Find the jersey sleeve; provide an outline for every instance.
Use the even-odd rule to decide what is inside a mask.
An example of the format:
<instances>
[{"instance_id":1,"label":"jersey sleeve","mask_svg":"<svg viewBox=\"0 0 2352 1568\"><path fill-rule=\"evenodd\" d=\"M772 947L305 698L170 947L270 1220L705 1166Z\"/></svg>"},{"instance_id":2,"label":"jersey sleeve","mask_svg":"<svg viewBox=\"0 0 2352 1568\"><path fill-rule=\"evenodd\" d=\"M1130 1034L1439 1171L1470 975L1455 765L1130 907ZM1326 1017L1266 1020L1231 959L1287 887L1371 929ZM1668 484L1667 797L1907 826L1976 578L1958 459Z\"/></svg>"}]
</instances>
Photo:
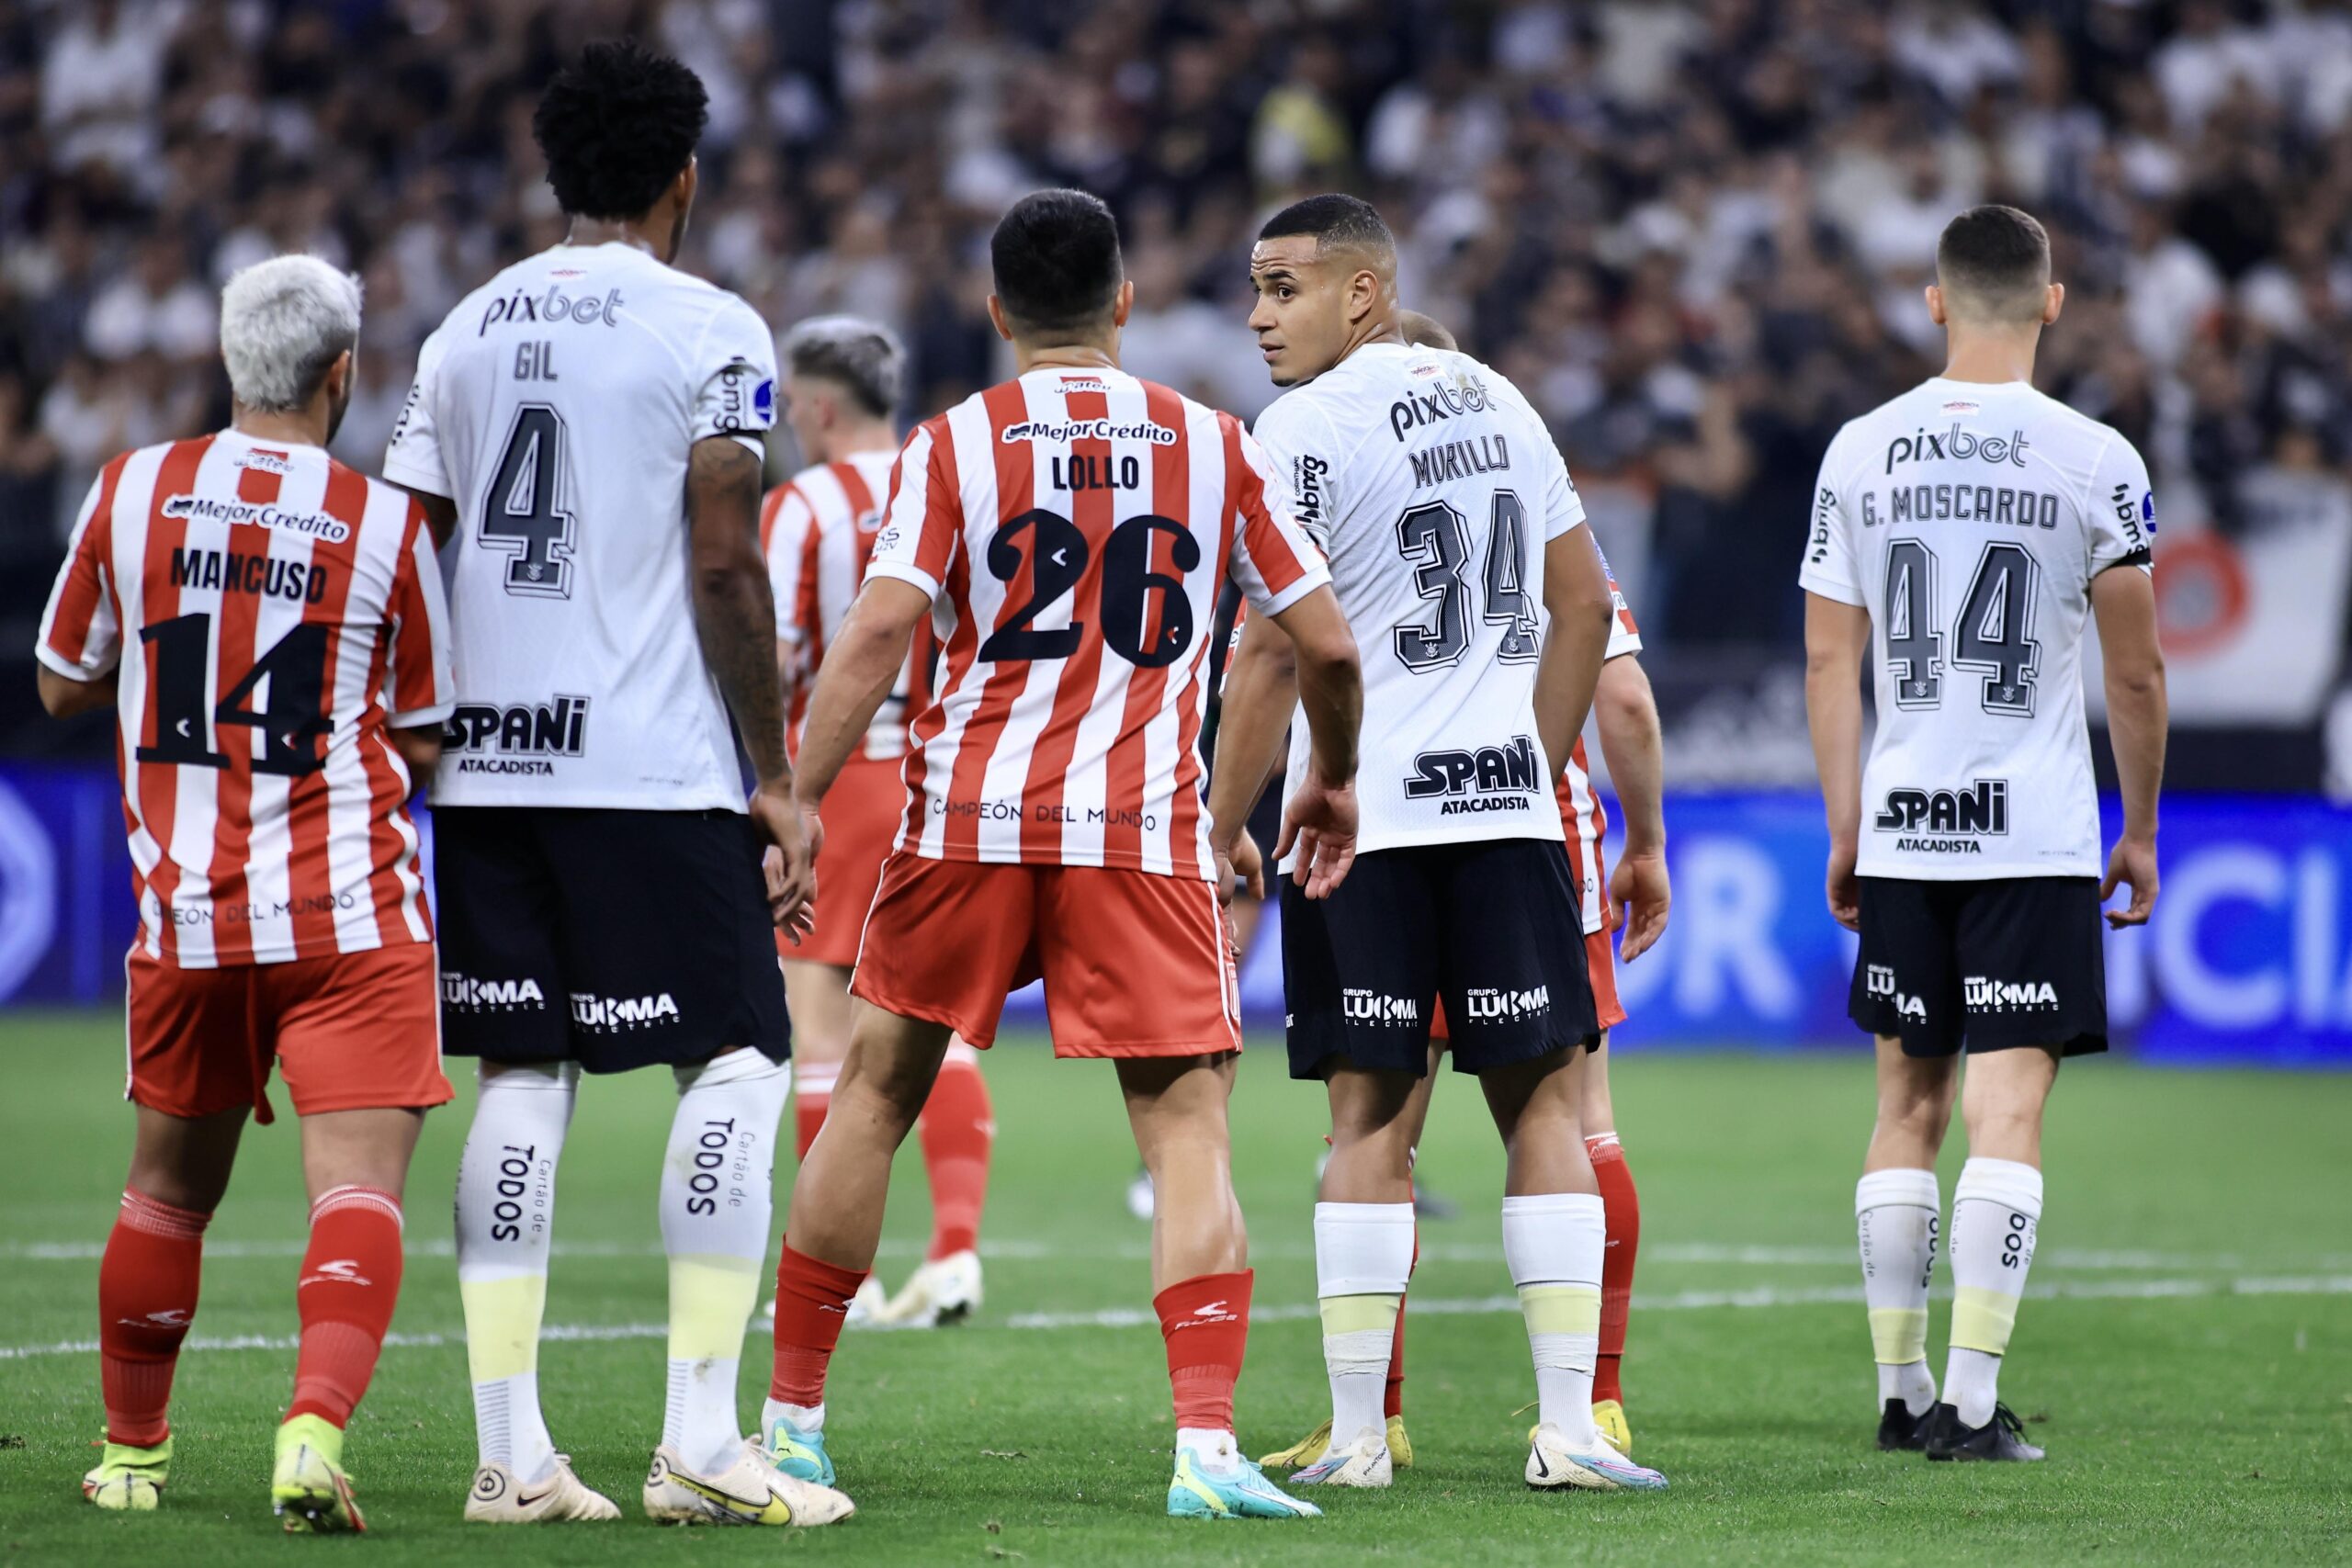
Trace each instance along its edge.
<instances>
[{"instance_id":1,"label":"jersey sleeve","mask_svg":"<svg viewBox=\"0 0 2352 1568\"><path fill-rule=\"evenodd\" d=\"M814 607L814 572L819 538L812 509L797 484L786 484L771 491L762 513L762 536L768 566L779 641L804 651L815 639L809 613Z\"/></svg>"},{"instance_id":2,"label":"jersey sleeve","mask_svg":"<svg viewBox=\"0 0 2352 1568\"><path fill-rule=\"evenodd\" d=\"M1216 415L1224 438L1227 471L1233 478L1235 542L1229 572L1250 606L1270 615L1278 614L1331 579L1324 554L1290 509L1264 450L1229 414Z\"/></svg>"},{"instance_id":3,"label":"jersey sleeve","mask_svg":"<svg viewBox=\"0 0 2352 1568\"><path fill-rule=\"evenodd\" d=\"M1612 607L1612 618L1610 635L1604 655L1604 661L1640 652L1642 648L1641 637L1626 599L1611 571L1608 570L1604 555L1603 560Z\"/></svg>"},{"instance_id":4,"label":"jersey sleeve","mask_svg":"<svg viewBox=\"0 0 2352 1568\"><path fill-rule=\"evenodd\" d=\"M1339 469L1338 433L1308 397L1295 395L1280 398L1258 415L1251 439L1271 480L1272 494L1319 550L1327 553L1339 500L1334 481Z\"/></svg>"},{"instance_id":5,"label":"jersey sleeve","mask_svg":"<svg viewBox=\"0 0 2352 1568\"><path fill-rule=\"evenodd\" d=\"M695 388L690 440L730 435L754 454L764 457L764 436L775 423L776 378L774 341L764 322L749 307L731 298L707 326L691 371Z\"/></svg>"},{"instance_id":6,"label":"jersey sleeve","mask_svg":"<svg viewBox=\"0 0 2352 1568\"><path fill-rule=\"evenodd\" d=\"M438 438L436 403L439 371L446 346L443 328L431 334L420 351L416 374L389 443L382 467L384 479L415 491L451 499L455 493Z\"/></svg>"},{"instance_id":7,"label":"jersey sleeve","mask_svg":"<svg viewBox=\"0 0 2352 1568\"><path fill-rule=\"evenodd\" d=\"M101 678L115 667L120 651L120 627L109 559L112 539L111 518L114 491L128 457L118 457L104 469L83 502L71 539L69 551L48 600L35 648L40 663L65 678L85 682Z\"/></svg>"},{"instance_id":8,"label":"jersey sleeve","mask_svg":"<svg viewBox=\"0 0 2352 1568\"><path fill-rule=\"evenodd\" d=\"M880 525L865 579L891 578L910 583L935 601L941 592L961 533L962 509L951 440L946 439L944 420L920 424L910 435L893 467Z\"/></svg>"},{"instance_id":9,"label":"jersey sleeve","mask_svg":"<svg viewBox=\"0 0 2352 1568\"><path fill-rule=\"evenodd\" d=\"M1844 457L1848 443L1843 430L1824 457L1814 496L1812 523L1799 580L1804 590L1843 604L1859 607L1868 604L1860 582L1847 494Z\"/></svg>"},{"instance_id":10,"label":"jersey sleeve","mask_svg":"<svg viewBox=\"0 0 2352 1568\"><path fill-rule=\"evenodd\" d=\"M455 689L446 596L429 528L422 506L412 503L409 511L408 537L401 551L387 608L390 647L386 681L390 726L403 728L436 724L447 717L455 706Z\"/></svg>"},{"instance_id":11,"label":"jersey sleeve","mask_svg":"<svg viewBox=\"0 0 2352 1568\"><path fill-rule=\"evenodd\" d=\"M2143 460L2132 443L2119 434L2112 437L2098 457L2085 500L2087 575L2092 577L2116 565L2134 565L2151 570L2155 523L2152 484Z\"/></svg>"}]
</instances>

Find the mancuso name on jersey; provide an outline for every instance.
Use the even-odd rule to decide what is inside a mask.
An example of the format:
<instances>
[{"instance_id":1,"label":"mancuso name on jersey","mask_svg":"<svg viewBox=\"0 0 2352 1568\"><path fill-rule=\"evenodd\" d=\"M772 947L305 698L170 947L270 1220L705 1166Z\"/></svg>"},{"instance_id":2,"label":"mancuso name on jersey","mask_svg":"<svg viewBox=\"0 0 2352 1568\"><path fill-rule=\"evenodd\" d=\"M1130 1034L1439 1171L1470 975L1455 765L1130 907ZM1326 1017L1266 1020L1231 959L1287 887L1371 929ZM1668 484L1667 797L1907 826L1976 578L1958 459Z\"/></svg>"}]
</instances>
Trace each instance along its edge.
<instances>
[{"instance_id":1,"label":"mancuso name on jersey","mask_svg":"<svg viewBox=\"0 0 2352 1568\"><path fill-rule=\"evenodd\" d=\"M458 534L440 556L449 592L459 691L434 792L437 804L743 810L744 792L724 702L702 658L688 584L684 495L689 450L700 439L730 435L759 455L775 416L775 376L772 333L742 300L624 243L556 248L509 267L463 301L422 349L417 378L385 459L386 479L457 502Z\"/></svg>"},{"instance_id":2,"label":"mancuso name on jersey","mask_svg":"<svg viewBox=\"0 0 2352 1568\"><path fill-rule=\"evenodd\" d=\"M1328 553L1335 591L1360 646L1366 698L1359 775L1360 851L1451 841L1564 837L1552 767L1541 750L1532 698L1545 622L1543 571L1546 542L1582 525L1584 511L1545 426L1507 379L1467 355L1432 348L1375 344L1280 399L1259 417L1255 433L1291 492L1293 510ZM1294 722L1288 779L1306 778L1309 739L1304 722Z\"/></svg>"},{"instance_id":3,"label":"mancuso name on jersey","mask_svg":"<svg viewBox=\"0 0 2352 1568\"><path fill-rule=\"evenodd\" d=\"M1937 378L1843 427L1823 464L1801 583L1811 592L1869 610L1875 649L1876 728L1864 773L1860 874L1924 880L2099 874L2101 840L2082 688L2081 650L2092 578L2114 566L2147 570L2156 521L2144 461L2120 434L2020 383L1982 384Z\"/></svg>"}]
</instances>

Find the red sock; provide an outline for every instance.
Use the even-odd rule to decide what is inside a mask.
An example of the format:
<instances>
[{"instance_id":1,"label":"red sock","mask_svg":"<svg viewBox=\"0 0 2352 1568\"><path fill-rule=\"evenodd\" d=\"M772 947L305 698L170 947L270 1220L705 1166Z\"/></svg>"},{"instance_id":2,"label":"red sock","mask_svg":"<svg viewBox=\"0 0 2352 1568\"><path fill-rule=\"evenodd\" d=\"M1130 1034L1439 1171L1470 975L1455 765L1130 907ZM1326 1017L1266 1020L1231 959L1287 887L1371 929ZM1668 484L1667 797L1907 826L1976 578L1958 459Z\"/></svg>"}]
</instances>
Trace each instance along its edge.
<instances>
[{"instance_id":1,"label":"red sock","mask_svg":"<svg viewBox=\"0 0 2352 1568\"><path fill-rule=\"evenodd\" d=\"M774 1361L770 1398L808 1408L821 1404L828 1364L838 1343L849 1303L870 1271L842 1269L808 1257L794 1249L786 1239L778 1267Z\"/></svg>"},{"instance_id":2,"label":"red sock","mask_svg":"<svg viewBox=\"0 0 2352 1568\"><path fill-rule=\"evenodd\" d=\"M958 1041L951 1045L920 1119L921 1142L933 1201L933 1231L926 1258L933 1262L957 1252L975 1249L986 1193L994 1128L989 1097L974 1048Z\"/></svg>"},{"instance_id":3,"label":"red sock","mask_svg":"<svg viewBox=\"0 0 2352 1568\"><path fill-rule=\"evenodd\" d=\"M1232 1430L1234 1393L1246 1350L1253 1271L1246 1269L1236 1272L1197 1276L1172 1283L1153 1299L1164 1336L1177 1427L1227 1431Z\"/></svg>"},{"instance_id":4,"label":"red sock","mask_svg":"<svg viewBox=\"0 0 2352 1568\"><path fill-rule=\"evenodd\" d=\"M1623 1399L1619 1375L1625 1344L1640 1227L1640 1214L1635 1185L1617 1135L1611 1132L1587 1138L1588 1151L1603 1201L1607 1241L1604 1254L1598 1355L1593 1389L1594 1401Z\"/></svg>"},{"instance_id":5,"label":"red sock","mask_svg":"<svg viewBox=\"0 0 2352 1568\"><path fill-rule=\"evenodd\" d=\"M301 1330L294 1393L287 1416L315 1415L342 1429L371 1380L398 1297L403 1268L401 1209L398 1198L381 1189L345 1184L329 1190L311 1206L310 1239L297 1289Z\"/></svg>"},{"instance_id":6,"label":"red sock","mask_svg":"<svg viewBox=\"0 0 2352 1568\"><path fill-rule=\"evenodd\" d=\"M177 1355L198 1303L203 1233L211 1214L171 1207L134 1190L126 1190L103 1256L99 1280L99 1303L102 1390L108 1441L129 1446L153 1447L168 1436L167 1410Z\"/></svg>"},{"instance_id":7,"label":"red sock","mask_svg":"<svg viewBox=\"0 0 2352 1568\"><path fill-rule=\"evenodd\" d=\"M1392 1352L1386 1376L1384 1398L1384 1416L1389 1418L1400 1417L1402 1410L1402 1390L1404 1382L1405 1302L1401 1296L1392 1339ZM1415 1222L1412 1265L1408 1271L1408 1281L1418 1264L1418 1221Z\"/></svg>"},{"instance_id":8,"label":"red sock","mask_svg":"<svg viewBox=\"0 0 2352 1568\"><path fill-rule=\"evenodd\" d=\"M800 1066L797 1078L795 1109L797 1157L804 1162L826 1118L831 1091L839 1073L839 1065L834 1062Z\"/></svg>"}]
</instances>

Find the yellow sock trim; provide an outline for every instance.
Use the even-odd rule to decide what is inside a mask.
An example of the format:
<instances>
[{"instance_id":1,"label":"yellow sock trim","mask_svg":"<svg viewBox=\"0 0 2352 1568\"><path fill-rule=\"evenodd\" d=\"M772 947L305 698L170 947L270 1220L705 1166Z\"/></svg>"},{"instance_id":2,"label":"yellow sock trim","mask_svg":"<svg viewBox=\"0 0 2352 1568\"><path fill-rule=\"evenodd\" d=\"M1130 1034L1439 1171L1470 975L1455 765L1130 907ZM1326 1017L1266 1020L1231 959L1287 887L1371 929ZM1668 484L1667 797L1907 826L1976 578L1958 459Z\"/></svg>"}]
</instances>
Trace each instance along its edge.
<instances>
[{"instance_id":1,"label":"yellow sock trim","mask_svg":"<svg viewBox=\"0 0 2352 1568\"><path fill-rule=\"evenodd\" d=\"M670 1303L669 1356L672 1359L737 1359L742 1354L746 1325L757 1303L762 1260L729 1255L679 1255L669 1258Z\"/></svg>"},{"instance_id":2,"label":"yellow sock trim","mask_svg":"<svg viewBox=\"0 0 2352 1568\"><path fill-rule=\"evenodd\" d=\"M1529 1333L1597 1336L1600 1328L1600 1293L1598 1285L1568 1284L1520 1286L1518 1293Z\"/></svg>"},{"instance_id":3,"label":"yellow sock trim","mask_svg":"<svg viewBox=\"0 0 2352 1568\"><path fill-rule=\"evenodd\" d=\"M2013 1330L2019 1298L2004 1292L1977 1287L1961 1287L1956 1290L1951 1321L1951 1346L1997 1355L2004 1355Z\"/></svg>"},{"instance_id":4,"label":"yellow sock trim","mask_svg":"<svg viewBox=\"0 0 2352 1568\"><path fill-rule=\"evenodd\" d=\"M470 1380L477 1384L535 1371L547 1285L545 1274L527 1274L459 1282L466 1324Z\"/></svg>"},{"instance_id":5,"label":"yellow sock trim","mask_svg":"<svg viewBox=\"0 0 2352 1568\"><path fill-rule=\"evenodd\" d=\"M1886 1365L1902 1365L1925 1359L1928 1316L1928 1309L1924 1308L1871 1308L1868 1313L1875 1362Z\"/></svg>"},{"instance_id":6,"label":"yellow sock trim","mask_svg":"<svg viewBox=\"0 0 2352 1568\"><path fill-rule=\"evenodd\" d=\"M1391 1330L1394 1325L1402 1298L1398 1295L1368 1294L1325 1297L1318 1301L1322 1325L1325 1335Z\"/></svg>"}]
</instances>

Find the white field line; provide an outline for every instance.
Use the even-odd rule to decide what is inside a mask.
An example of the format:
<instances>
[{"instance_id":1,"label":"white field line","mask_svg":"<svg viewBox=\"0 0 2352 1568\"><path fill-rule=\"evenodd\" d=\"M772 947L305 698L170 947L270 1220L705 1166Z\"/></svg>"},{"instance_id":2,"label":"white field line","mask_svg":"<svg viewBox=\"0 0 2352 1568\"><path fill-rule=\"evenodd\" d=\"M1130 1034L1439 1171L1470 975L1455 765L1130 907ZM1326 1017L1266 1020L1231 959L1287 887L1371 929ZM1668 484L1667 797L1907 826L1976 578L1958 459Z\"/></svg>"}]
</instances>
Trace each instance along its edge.
<instances>
[{"instance_id":1,"label":"white field line","mask_svg":"<svg viewBox=\"0 0 2352 1568\"><path fill-rule=\"evenodd\" d=\"M2044 1299L2134 1299L2229 1296L2352 1296L2352 1275L2250 1277L2233 1280L2179 1279L2039 1282L2029 1285L2027 1296ZM1858 1286L1789 1288L1773 1287L1635 1295L1634 1305L1643 1312L1860 1304L1863 1298ZM1157 1325L1156 1314L1143 1308L1115 1308L1089 1313L1018 1314L1000 1323L981 1322L960 1333L997 1328L1018 1331L1056 1331L1081 1328L1136 1328ZM594 1325L549 1325L541 1332L544 1342L665 1339L665 1324L627 1324ZM1520 1309L1515 1297L1497 1296L1458 1299L1409 1299L1408 1314L1441 1315L1516 1314ZM290 1350L299 1343L293 1336L245 1336L220 1337L193 1337L183 1347L188 1350ZM96 1340L69 1340L42 1345L0 1346L0 1361L91 1354L99 1348ZM1250 1318L1255 1324L1310 1320L1319 1315L1314 1302L1253 1305ZM446 1348L463 1344L462 1335L429 1332L388 1334L385 1344L396 1348ZM767 1332L755 1325L752 1335Z\"/></svg>"},{"instance_id":2,"label":"white field line","mask_svg":"<svg viewBox=\"0 0 2352 1568\"><path fill-rule=\"evenodd\" d=\"M2082 1249L2051 1247L2036 1253L2045 1267L2094 1271L2232 1272L2287 1266L2333 1270L2352 1269L2352 1254L2326 1254L2289 1259L2134 1249ZM1858 1260L1853 1247L1652 1242L1641 1251L1645 1263L1854 1269ZM1021 1239L983 1239L978 1251L987 1260L1012 1262L1148 1260L1149 1244L1140 1236L1132 1241L1075 1247ZM0 1261L94 1262L103 1255L104 1241L0 1243ZM213 1240L204 1246L205 1261L295 1258L304 1254L304 1239L254 1241ZM557 1242L551 1249L557 1258L650 1258L665 1255L659 1243ZM1421 1258L1438 1262L1498 1264L1505 1260L1497 1244L1439 1242L1423 1246ZM1313 1247L1305 1242L1253 1240L1250 1250L1255 1260L1312 1261ZM410 1242L408 1257L449 1258L455 1244L446 1237ZM896 1238L881 1243L881 1257L916 1257L925 1243Z\"/></svg>"}]
</instances>

